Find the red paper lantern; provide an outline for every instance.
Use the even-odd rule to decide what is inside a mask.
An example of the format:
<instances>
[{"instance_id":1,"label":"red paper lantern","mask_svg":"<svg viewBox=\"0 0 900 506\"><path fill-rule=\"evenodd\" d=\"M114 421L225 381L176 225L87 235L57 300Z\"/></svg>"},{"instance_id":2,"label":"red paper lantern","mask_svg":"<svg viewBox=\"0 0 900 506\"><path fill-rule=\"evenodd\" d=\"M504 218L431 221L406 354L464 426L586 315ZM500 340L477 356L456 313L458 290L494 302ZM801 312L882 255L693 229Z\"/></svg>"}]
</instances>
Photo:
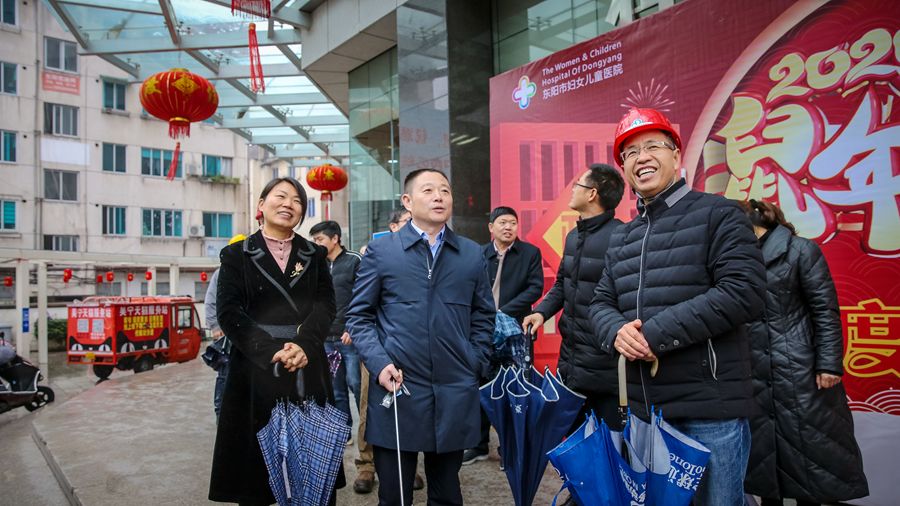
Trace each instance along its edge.
<instances>
[{"instance_id":1,"label":"red paper lantern","mask_svg":"<svg viewBox=\"0 0 900 506\"><path fill-rule=\"evenodd\" d=\"M10 276L5 276L4 279L4 286L9 287L11 287L13 284L13 278Z\"/></svg>"},{"instance_id":2,"label":"red paper lantern","mask_svg":"<svg viewBox=\"0 0 900 506\"><path fill-rule=\"evenodd\" d=\"M323 216L325 220L329 220L330 202L332 199L332 192L343 189L347 185L348 179L347 173L339 167L327 163L312 169L307 173L306 179L310 187L321 192L321 199L323 203Z\"/></svg>"},{"instance_id":3,"label":"red paper lantern","mask_svg":"<svg viewBox=\"0 0 900 506\"><path fill-rule=\"evenodd\" d=\"M130 282L134 280L134 274L130 272L128 273L127 274L127 280Z\"/></svg>"},{"instance_id":4,"label":"red paper lantern","mask_svg":"<svg viewBox=\"0 0 900 506\"><path fill-rule=\"evenodd\" d=\"M208 276L206 272L201 272L200 275L200 279L202 282L206 282L208 280Z\"/></svg>"},{"instance_id":5,"label":"red paper lantern","mask_svg":"<svg viewBox=\"0 0 900 506\"><path fill-rule=\"evenodd\" d=\"M348 179L347 173L339 167L327 163L312 169L306 175L307 182L311 188L321 191L321 200L328 201L332 199L331 192L342 190L347 185Z\"/></svg>"},{"instance_id":6,"label":"red paper lantern","mask_svg":"<svg viewBox=\"0 0 900 506\"><path fill-rule=\"evenodd\" d=\"M96 283L98 284L102 284L103 282L103 275L101 274L97 274L96 277Z\"/></svg>"},{"instance_id":7,"label":"red paper lantern","mask_svg":"<svg viewBox=\"0 0 900 506\"><path fill-rule=\"evenodd\" d=\"M176 68L152 75L144 81L140 90L140 100L142 105L150 114L169 123L169 136L174 139L190 136L190 123L205 120L214 114L218 105L218 95L214 86L206 79L181 68Z\"/></svg>"},{"instance_id":8,"label":"red paper lantern","mask_svg":"<svg viewBox=\"0 0 900 506\"><path fill-rule=\"evenodd\" d=\"M63 281L64 283L68 283L72 277L73 276L73 272L72 270L67 268L68 269L64 269L63 274Z\"/></svg>"},{"instance_id":9,"label":"red paper lantern","mask_svg":"<svg viewBox=\"0 0 900 506\"><path fill-rule=\"evenodd\" d=\"M148 281L153 279L153 273L149 270L145 272L145 280L147 280Z\"/></svg>"},{"instance_id":10,"label":"red paper lantern","mask_svg":"<svg viewBox=\"0 0 900 506\"><path fill-rule=\"evenodd\" d=\"M114 272L110 271L107 271L106 274L106 280L109 282L113 282L115 278L115 276Z\"/></svg>"},{"instance_id":11,"label":"red paper lantern","mask_svg":"<svg viewBox=\"0 0 900 506\"><path fill-rule=\"evenodd\" d=\"M174 139L190 136L190 123L205 120L214 114L218 105L218 95L215 88L208 80L185 69L175 68L168 71L155 74L144 81L141 87L139 96L142 106L152 115L169 123L169 136ZM170 181L175 178L180 150L180 141L176 146L167 176Z\"/></svg>"}]
</instances>

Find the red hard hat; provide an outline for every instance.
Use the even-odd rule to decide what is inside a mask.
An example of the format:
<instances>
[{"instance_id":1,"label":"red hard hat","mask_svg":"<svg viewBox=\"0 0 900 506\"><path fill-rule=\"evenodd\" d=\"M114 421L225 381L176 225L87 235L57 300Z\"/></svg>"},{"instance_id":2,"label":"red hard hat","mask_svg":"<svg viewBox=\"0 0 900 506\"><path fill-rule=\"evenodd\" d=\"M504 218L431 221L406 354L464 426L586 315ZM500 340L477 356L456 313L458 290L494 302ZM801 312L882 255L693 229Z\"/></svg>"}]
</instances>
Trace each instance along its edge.
<instances>
[{"instance_id":1,"label":"red hard hat","mask_svg":"<svg viewBox=\"0 0 900 506\"><path fill-rule=\"evenodd\" d=\"M667 133L671 135L678 149L682 147L680 136L674 129L666 116L659 111L654 109L644 108L632 108L623 117L617 126L615 134L614 151L616 154L616 161L621 165L622 163L618 156L622 149L624 141L628 138L638 133L650 130L659 130Z\"/></svg>"}]
</instances>

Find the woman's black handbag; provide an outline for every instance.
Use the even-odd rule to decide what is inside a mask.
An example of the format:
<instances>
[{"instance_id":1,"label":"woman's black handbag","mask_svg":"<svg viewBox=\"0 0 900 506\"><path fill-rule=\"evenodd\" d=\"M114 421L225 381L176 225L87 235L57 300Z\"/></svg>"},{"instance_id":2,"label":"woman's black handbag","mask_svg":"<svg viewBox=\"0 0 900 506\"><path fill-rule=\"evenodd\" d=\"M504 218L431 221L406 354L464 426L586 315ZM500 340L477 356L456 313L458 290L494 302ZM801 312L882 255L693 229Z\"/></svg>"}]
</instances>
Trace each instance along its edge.
<instances>
[{"instance_id":1,"label":"woman's black handbag","mask_svg":"<svg viewBox=\"0 0 900 506\"><path fill-rule=\"evenodd\" d=\"M226 367L229 361L230 343L227 338L223 336L219 339L209 344L204 352L201 356L203 360L206 364L217 372Z\"/></svg>"}]
</instances>

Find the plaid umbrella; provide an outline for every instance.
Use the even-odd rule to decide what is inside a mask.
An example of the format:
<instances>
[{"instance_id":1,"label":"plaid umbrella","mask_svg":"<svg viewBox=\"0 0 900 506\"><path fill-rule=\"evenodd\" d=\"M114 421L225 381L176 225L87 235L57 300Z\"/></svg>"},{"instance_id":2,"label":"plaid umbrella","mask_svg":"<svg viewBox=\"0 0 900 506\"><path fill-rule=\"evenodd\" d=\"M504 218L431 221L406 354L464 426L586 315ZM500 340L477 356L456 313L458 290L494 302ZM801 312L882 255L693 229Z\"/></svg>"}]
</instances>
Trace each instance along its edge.
<instances>
[{"instance_id":1,"label":"plaid umbrella","mask_svg":"<svg viewBox=\"0 0 900 506\"><path fill-rule=\"evenodd\" d=\"M493 360L503 366L514 365L521 368L529 366L530 356L520 324L514 318L502 312L497 311L495 321L495 328L493 338L493 344L494 352L492 355Z\"/></svg>"},{"instance_id":2,"label":"plaid umbrella","mask_svg":"<svg viewBox=\"0 0 900 506\"><path fill-rule=\"evenodd\" d=\"M269 483L274 495L280 506L325 506L329 502L342 461L345 444L350 432L346 415L330 405L321 406L313 401L307 400L298 405L290 402L278 403L273 409L270 421L257 435L269 475Z\"/></svg>"},{"instance_id":3,"label":"plaid umbrella","mask_svg":"<svg viewBox=\"0 0 900 506\"><path fill-rule=\"evenodd\" d=\"M273 410L268 424L259 431L257 435L269 476L269 483L278 504L283 505L290 504L290 488L286 485L288 474L286 457L287 453L287 435L285 407L285 403L277 403Z\"/></svg>"}]
</instances>

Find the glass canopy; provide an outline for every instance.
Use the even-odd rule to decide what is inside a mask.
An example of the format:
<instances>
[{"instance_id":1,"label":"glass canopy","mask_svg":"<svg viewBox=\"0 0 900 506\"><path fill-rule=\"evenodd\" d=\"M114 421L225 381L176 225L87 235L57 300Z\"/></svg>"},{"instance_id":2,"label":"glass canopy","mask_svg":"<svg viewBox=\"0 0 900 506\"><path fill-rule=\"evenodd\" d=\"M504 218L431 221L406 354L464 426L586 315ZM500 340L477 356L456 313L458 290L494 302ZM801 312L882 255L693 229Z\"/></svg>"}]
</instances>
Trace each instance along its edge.
<instances>
[{"instance_id":1,"label":"glass canopy","mask_svg":"<svg viewBox=\"0 0 900 506\"><path fill-rule=\"evenodd\" d=\"M232 14L229 0L44 0L51 11L78 41L81 54L99 56L131 75L134 82L140 82L155 73L177 67L185 68L212 81L219 93L220 105L213 119L215 123L270 151L274 156L292 160L296 158L332 159L344 164L349 153L349 131L346 118L305 75L301 67L302 42L299 29L311 25L311 15L303 10L311 0L272 0L272 17L267 20L247 18L240 14ZM265 93L255 93L250 89L249 76L248 24L255 21L265 82Z\"/></svg>"}]
</instances>

